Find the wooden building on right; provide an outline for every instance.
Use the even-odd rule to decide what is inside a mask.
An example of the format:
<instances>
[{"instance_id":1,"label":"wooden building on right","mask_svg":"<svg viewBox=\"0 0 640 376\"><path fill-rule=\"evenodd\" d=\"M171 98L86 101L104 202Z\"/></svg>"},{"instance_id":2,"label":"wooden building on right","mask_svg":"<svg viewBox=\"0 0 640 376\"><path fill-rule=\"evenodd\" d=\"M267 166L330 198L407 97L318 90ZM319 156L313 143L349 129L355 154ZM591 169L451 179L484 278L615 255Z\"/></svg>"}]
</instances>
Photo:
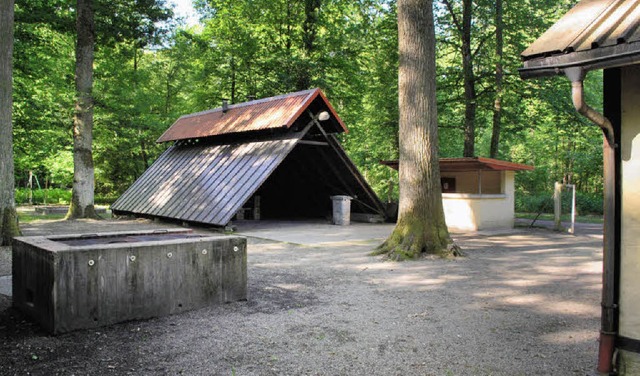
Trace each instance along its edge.
<instances>
[{"instance_id":1,"label":"wooden building on right","mask_svg":"<svg viewBox=\"0 0 640 376\"><path fill-rule=\"evenodd\" d=\"M523 79L558 75L563 75L572 82L570 94L576 110L601 128L604 136L604 153L605 216L603 250L603 282L601 328L597 371L601 374L640 375L640 0L582 0L521 54L524 64L519 73ZM585 101L582 82L589 71L604 69L603 108L602 114Z\"/></svg>"}]
</instances>

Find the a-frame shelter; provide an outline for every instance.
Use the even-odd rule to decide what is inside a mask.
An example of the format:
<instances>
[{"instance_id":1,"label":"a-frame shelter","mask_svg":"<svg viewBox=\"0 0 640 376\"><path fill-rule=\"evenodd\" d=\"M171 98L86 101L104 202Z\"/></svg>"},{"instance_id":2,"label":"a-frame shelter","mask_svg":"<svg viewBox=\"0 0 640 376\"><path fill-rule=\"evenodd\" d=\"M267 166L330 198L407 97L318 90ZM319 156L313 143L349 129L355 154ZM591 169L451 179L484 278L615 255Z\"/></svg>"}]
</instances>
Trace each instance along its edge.
<instances>
[{"instance_id":1,"label":"a-frame shelter","mask_svg":"<svg viewBox=\"0 0 640 376\"><path fill-rule=\"evenodd\" d=\"M351 212L384 217L384 206L340 145L335 135L348 130L321 90L313 89L231 105L180 117L157 141L173 143L112 206L113 213L163 218L220 226L224 226L238 216L249 218L272 219L324 218L331 215L331 196L342 195L352 196Z\"/></svg>"}]
</instances>

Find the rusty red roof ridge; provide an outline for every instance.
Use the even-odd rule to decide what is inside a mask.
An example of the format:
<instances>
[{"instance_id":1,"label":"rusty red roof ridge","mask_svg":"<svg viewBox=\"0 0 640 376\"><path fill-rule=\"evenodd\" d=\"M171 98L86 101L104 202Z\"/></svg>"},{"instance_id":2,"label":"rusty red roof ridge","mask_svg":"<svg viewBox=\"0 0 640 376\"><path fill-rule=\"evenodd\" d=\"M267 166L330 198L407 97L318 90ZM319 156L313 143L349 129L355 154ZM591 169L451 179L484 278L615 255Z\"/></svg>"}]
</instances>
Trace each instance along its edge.
<instances>
[{"instance_id":1,"label":"rusty red roof ridge","mask_svg":"<svg viewBox=\"0 0 640 376\"><path fill-rule=\"evenodd\" d=\"M246 134L270 130L285 129L291 128L302 116L306 116L310 106L318 100L321 107L313 110L318 112L327 111L331 113L331 120L321 126L327 133L349 132L346 127L320 88L310 89L231 105L194 113L181 116L158 138L157 142L162 142L201 138L235 134L236 135ZM319 114L310 114L314 117Z\"/></svg>"},{"instance_id":2,"label":"rusty red roof ridge","mask_svg":"<svg viewBox=\"0 0 640 376\"><path fill-rule=\"evenodd\" d=\"M254 100L231 104L228 106L228 110L234 109L261 104L277 100L300 96L310 96L321 89L315 88L311 89L269 97L262 98ZM214 113L223 111L223 108L221 107L205 110L198 112L182 115L178 119L186 118Z\"/></svg>"}]
</instances>

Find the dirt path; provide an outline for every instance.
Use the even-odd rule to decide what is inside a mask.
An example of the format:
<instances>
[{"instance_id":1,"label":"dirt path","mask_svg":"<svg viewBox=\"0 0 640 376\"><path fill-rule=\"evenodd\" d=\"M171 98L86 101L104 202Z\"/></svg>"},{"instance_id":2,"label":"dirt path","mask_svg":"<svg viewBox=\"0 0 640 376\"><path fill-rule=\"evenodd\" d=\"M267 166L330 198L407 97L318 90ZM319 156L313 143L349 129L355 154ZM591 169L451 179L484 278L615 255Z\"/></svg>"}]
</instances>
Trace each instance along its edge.
<instances>
[{"instance_id":1,"label":"dirt path","mask_svg":"<svg viewBox=\"0 0 640 376\"><path fill-rule=\"evenodd\" d=\"M602 235L595 231L574 236L541 230L501 236L460 236L457 240L468 256L457 261L431 260L401 263L383 262L367 255L377 241L350 241L319 246L303 246L254 239L249 242L249 300L158 319L125 323L97 330L79 331L55 337L47 336L9 307L10 299L0 294L0 374L65 375L77 374L104 375L415 375L586 375L595 368L599 310ZM65 224L39 224L30 227L30 233L45 233ZM104 228L105 222L80 224L74 230ZM131 222L124 226L159 227L151 222Z\"/></svg>"}]
</instances>

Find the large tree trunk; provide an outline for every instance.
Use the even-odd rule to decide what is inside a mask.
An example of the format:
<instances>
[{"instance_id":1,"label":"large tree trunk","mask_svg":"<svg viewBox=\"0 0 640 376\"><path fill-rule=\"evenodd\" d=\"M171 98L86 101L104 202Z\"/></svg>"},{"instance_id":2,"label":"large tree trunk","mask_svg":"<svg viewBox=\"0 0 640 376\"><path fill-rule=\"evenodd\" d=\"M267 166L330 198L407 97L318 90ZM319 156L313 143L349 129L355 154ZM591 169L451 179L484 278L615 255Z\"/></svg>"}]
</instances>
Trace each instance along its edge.
<instances>
[{"instance_id":1,"label":"large tree trunk","mask_svg":"<svg viewBox=\"0 0 640 376\"><path fill-rule=\"evenodd\" d=\"M15 205L14 188L13 130L12 125L12 56L13 52L14 0L1 0L0 5L0 245L10 245L12 237L20 235Z\"/></svg>"},{"instance_id":2,"label":"large tree trunk","mask_svg":"<svg viewBox=\"0 0 640 376\"><path fill-rule=\"evenodd\" d=\"M502 0L496 0L496 59L495 82L495 86L496 94L494 104L492 134L489 154L490 158L496 158L498 154L501 129L502 105L502 94L503 70L502 62L503 56L503 11Z\"/></svg>"},{"instance_id":3,"label":"large tree trunk","mask_svg":"<svg viewBox=\"0 0 640 376\"><path fill-rule=\"evenodd\" d=\"M471 47L472 0L463 0L462 44L463 69L464 79L465 112L464 129L464 142L463 157L475 157L475 130L476 102L475 77L473 69L473 59Z\"/></svg>"},{"instance_id":4,"label":"large tree trunk","mask_svg":"<svg viewBox=\"0 0 640 376\"><path fill-rule=\"evenodd\" d=\"M94 208L94 171L92 151L93 105L92 91L94 51L94 21L92 0L77 0L76 19L77 40L76 47L76 76L75 80L77 96L73 128L74 148L74 177L72 195L72 201L67 215L67 219L84 218L98 218Z\"/></svg>"},{"instance_id":5,"label":"large tree trunk","mask_svg":"<svg viewBox=\"0 0 640 376\"><path fill-rule=\"evenodd\" d=\"M452 241L445 223L442 202L438 153L438 137L436 95L435 36L432 4L432 0L398 0L399 57L399 119L400 157L399 162L400 192L399 215L396 227L387 240L376 250L373 254L387 254L389 258L394 260L413 259L425 254L434 254L444 256L455 254L459 251Z\"/></svg>"}]
</instances>

